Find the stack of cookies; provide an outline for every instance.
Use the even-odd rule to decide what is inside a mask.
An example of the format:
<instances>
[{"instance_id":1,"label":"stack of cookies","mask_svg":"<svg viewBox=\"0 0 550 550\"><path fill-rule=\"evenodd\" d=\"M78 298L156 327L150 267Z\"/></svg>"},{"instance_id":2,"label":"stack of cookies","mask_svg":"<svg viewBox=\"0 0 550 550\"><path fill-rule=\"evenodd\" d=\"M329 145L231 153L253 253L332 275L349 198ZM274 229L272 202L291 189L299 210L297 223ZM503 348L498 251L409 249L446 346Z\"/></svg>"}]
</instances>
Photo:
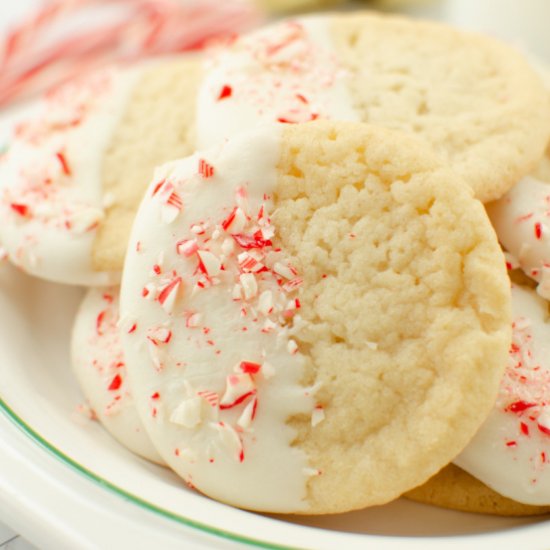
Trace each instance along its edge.
<instances>
[{"instance_id":1,"label":"stack of cookies","mask_svg":"<svg viewBox=\"0 0 550 550\"><path fill-rule=\"evenodd\" d=\"M539 76L517 51L492 39L431 23L363 12L308 17L280 22L206 51L202 57L179 57L128 68L110 68L57 89L46 98L41 113L17 126L12 145L0 160L0 238L13 264L40 278L90 287L75 321L72 342L74 371L97 418L127 448L147 459L167 465L193 488L215 499L253 511L313 514L337 513L385 503L402 496L456 509L510 515L550 512L550 382L548 304L550 297L550 154L550 97Z\"/></svg>"}]
</instances>

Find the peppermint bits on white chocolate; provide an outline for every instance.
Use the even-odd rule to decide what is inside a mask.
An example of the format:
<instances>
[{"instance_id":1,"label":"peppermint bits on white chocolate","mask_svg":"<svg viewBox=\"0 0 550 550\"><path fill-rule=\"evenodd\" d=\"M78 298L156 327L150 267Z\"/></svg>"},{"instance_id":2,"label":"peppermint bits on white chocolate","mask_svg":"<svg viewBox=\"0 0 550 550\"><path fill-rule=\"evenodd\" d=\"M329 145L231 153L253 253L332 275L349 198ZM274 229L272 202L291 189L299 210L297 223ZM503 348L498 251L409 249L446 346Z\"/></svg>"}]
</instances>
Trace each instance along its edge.
<instances>
[{"instance_id":1,"label":"peppermint bits on white chocolate","mask_svg":"<svg viewBox=\"0 0 550 550\"><path fill-rule=\"evenodd\" d=\"M67 83L48 94L34 115L16 127L11 145L0 159L0 178L2 185L0 192L0 236L11 261L27 273L56 282L96 286L118 283L121 272L94 270L92 263L92 246L98 228L103 220L108 199L102 191L102 165L103 157L132 92L141 69L118 69L111 67Z\"/></svg>"},{"instance_id":2,"label":"peppermint bits on white chocolate","mask_svg":"<svg viewBox=\"0 0 550 550\"><path fill-rule=\"evenodd\" d=\"M300 310L299 292L303 281L290 256L276 244L277 230L272 221L280 130L270 127L256 133L254 147L250 149L249 138L238 138L215 150L160 167L137 215L125 269L122 304L123 316L137 320L137 329L123 335L125 348L131 357L131 378L138 395L158 395L153 408L149 398L138 399L138 405L155 445L184 479L191 479L198 489L217 498L251 508L277 510L306 510L307 476L303 473L310 465L305 453L292 446L296 431L286 422L290 417L314 413L314 390L303 381L305 360L292 336ZM275 469L268 465L273 459L279 466Z\"/></svg>"},{"instance_id":3,"label":"peppermint bits on white chocolate","mask_svg":"<svg viewBox=\"0 0 550 550\"><path fill-rule=\"evenodd\" d=\"M512 284L513 325L513 336L506 369L495 406L481 428L471 442L455 461L458 465L501 494L518 502L534 505L548 505L550 497L550 327L547 322L548 304L531 289Z\"/></svg>"}]
</instances>

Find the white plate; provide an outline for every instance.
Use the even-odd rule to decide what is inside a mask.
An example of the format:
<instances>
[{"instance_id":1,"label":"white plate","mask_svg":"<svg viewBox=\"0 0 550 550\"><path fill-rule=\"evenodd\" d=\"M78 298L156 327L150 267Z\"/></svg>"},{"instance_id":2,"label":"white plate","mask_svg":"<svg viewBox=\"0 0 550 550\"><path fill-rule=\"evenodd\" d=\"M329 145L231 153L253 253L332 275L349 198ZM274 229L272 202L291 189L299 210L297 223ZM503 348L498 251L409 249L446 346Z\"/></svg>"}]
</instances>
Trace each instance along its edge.
<instances>
[{"instance_id":1,"label":"white plate","mask_svg":"<svg viewBox=\"0 0 550 550\"><path fill-rule=\"evenodd\" d=\"M548 549L550 537L550 521L538 518L520 519L489 517L452 512L400 500L389 505L337 516L311 517L276 517L244 512L212 501L190 490L170 472L135 457L117 444L98 425L75 411L82 400L69 368L69 337L72 320L83 291L31 279L7 265L1 265L0 274L0 516L40 548L149 548L219 548L234 547L348 549L372 547L378 549L431 548L472 548L490 545L500 549ZM495 20L502 21L501 34L513 39L508 30L521 14L511 14L518 1L499 0L492 10L493 17L482 18L492 1L481 2L486 9L479 11L479 0L456 0L443 3L435 15L467 26L495 30ZM549 8L547 0L529 0L530 16L541 22L540 9ZM529 44L541 55L548 54L547 43Z\"/></svg>"}]
</instances>

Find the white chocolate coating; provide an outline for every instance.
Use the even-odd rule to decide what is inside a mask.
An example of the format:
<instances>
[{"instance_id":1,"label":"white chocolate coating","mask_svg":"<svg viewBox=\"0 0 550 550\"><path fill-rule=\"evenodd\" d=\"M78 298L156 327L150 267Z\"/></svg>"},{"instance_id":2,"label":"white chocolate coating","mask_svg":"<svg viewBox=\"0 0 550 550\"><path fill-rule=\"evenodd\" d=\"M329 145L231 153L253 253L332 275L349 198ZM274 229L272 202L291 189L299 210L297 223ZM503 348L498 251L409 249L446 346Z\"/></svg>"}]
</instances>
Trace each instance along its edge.
<instances>
[{"instance_id":1,"label":"white chocolate coating","mask_svg":"<svg viewBox=\"0 0 550 550\"><path fill-rule=\"evenodd\" d=\"M139 74L139 69L122 70L111 68L95 73L83 80L67 83L45 98L38 114L17 126L12 144L0 161L0 238L8 253L11 261L29 273L56 282L87 285L106 285L118 282L121 273L96 272L92 269L91 254L95 231L102 218L107 197L103 197L101 172L103 156Z\"/></svg>"},{"instance_id":2,"label":"white chocolate coating","mask_svg":"<svg viewBox=\"0 0 550 550\"><path fill-rule=\"evenodd\" d=\"M359 120L353 109L346 81L348 76L338 63L331 41L329 17L310 17L276 24L239 38L227 48L213 52L206 62L205 73L197 98L197 144L199 149L213 146L238 133L262 123L297 123L318 119Z\"/></svg>"},{"instance_id":3,"label":"white chocolate coating","mask_svg":"<svg viewBox=\"0 0 550 550\"><path fill-rule=\"evenodd\" d=\"M119 292L117 287L102 289L93 288L88 291L78 311L73 328L71 345L72 351L72 366L81 388L97 418L106 429L123 445L131 451L153 462L162 463L162 459L151 443L136 411L126 375L126 367L118 328Z\"/></svg>"},{"instance_id":4,"label":"white chocolate coating","mask_svg":"<svg viewBox=\"0 0 550 550\"><path fill-rule=\"evenodd\" d=\"M138 410L155 445L168 464L192 486L214 498L245 508L277 512L307 510L307 479L318 473L309 466L305 453L292 444L296 432L286 422L296 414L313 414L313 389L302 385L304 359L291 336L298 326L296 310L300 307L296 292L301 281L280 250L274 248L271 241L274 229L269 220L279 150L280 130L275 127L265 127L237 137L218 148L159 167L138 212L128 250L121 291L122 338Z\"/></svg>"},{"instance_id":5,"label":"white chocolate coating","mask_svg":"<svg viewBox=\"0 0 550 550\"><path fill-rule=\"evenodd\" d=\"M513 337L508 364L495 407L486 421L468 446L455 460L456 464L502 495L522 503L536 505L550 505L550 325L548 321L548 304L529 289L514 285L512 289L513 323Z\"/></svg>"},{"instance_id":6,"label":"white chocolate coating","mask_svg":"<svg viewBox=\"0 0 550 550\"><path fill-rule=\"evenodd\" d=\"M487 205L487 211L501 243L506 249L517 261L521 269L530 277L539 283L537 291L543 298L550 299L550 184L531 177L525 177L500 199Z\"/></svg>"}]
</instances>

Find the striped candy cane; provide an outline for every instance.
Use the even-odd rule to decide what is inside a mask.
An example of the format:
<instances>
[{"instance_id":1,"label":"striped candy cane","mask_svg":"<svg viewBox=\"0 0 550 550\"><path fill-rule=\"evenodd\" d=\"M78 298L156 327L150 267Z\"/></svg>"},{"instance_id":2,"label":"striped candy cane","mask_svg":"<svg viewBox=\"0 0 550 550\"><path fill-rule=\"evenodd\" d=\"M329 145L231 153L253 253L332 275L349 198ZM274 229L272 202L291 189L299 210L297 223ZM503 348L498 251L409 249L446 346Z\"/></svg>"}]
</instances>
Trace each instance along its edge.
<instances>
[{"instance_id":1,"label":"striped candy cane","mask_svg":"<svg viewBox=\"0 0 550 550\"><path fill-rule=\"evenodd\" d=\"M232 35L252 26L261 20L261 15L248 1L240 0L50 0L39 10L9 32L0 48L0 105L44 90L63 81L110 62L128 62L147 57L200 49L211 40ZM82 18L98 21L98 15L101 23L82 25Z\"/></svg>"}]
</instances>

